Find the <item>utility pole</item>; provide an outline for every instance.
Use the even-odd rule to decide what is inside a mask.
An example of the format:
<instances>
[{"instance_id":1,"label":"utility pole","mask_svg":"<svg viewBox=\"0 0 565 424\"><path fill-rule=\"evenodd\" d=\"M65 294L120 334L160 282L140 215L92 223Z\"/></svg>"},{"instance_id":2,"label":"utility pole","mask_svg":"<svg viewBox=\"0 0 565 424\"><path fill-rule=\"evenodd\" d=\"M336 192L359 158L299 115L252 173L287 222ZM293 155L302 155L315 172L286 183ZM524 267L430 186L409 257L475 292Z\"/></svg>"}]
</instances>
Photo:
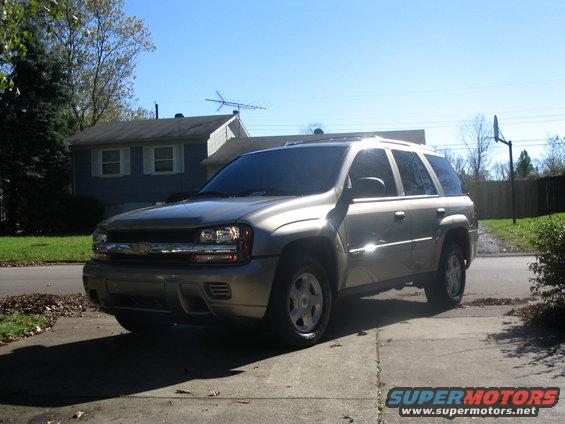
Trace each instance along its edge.
<instances>
[{"instance_id":1,"label":"utility pole","mask_svg":"<svg viewBox=\"0 0 565 424\"><path fill-rule=\"evenodd\" d=\"M513 161L513 157L512 144L511 140L506 140L502 134L499 129L497 116L495 114L494 119L494 138L496 142L501 142L508 146L509 150L510 179L511 183L511 197L512 213L513 225L516 225L515 197L514 168Z\"/></svg>"}]
</instances>

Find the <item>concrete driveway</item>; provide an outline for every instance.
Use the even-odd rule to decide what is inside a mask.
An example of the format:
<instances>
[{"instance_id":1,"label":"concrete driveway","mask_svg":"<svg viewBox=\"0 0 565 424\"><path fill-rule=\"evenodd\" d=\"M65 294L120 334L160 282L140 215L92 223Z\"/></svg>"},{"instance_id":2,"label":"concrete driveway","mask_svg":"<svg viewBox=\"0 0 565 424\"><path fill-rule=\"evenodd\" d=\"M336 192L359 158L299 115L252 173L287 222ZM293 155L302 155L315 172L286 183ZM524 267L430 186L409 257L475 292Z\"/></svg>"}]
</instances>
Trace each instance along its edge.
<instances>
[{"instance_id":1,"label":"concrete driveway","mask_svg":"<svg viewBox=\"0 0 565 424\"><path fill-rule=\"evenodd\" d=\"M348 300L339 304L324 342L309 349L289 351L277 347L253 329L236 329L180 327L158 337L140 337L125 332L109 316L94 313L84 318L60 319L52 331L0 348L0 417L9 422L68 421L78 411L86 412L79 420L95 422L241 422L263 423L314 422L343 423L418 422L423 420L400 418L397 410L383 408L387 390L400 386L556 386L565 389L565 340L563 336L536 329L526 329L514 318L503 316L511 306L466 307L438 314L428 308L420 291L410 289L402 292L391 291L375 297ZM495 270L500 262L484 261L484 276L475 276L467 289L477 297L493 296L518 297L516 286L527 297L529 284L523 270L519 280L506 279L508 272ZM565 422L565 408L563 402L552 409L541 410L539 420L558 423ZM511 422L507 419L486 419L487 422ZM191 393L176 393L186 389Z\"/></svg>"}]
</instances>

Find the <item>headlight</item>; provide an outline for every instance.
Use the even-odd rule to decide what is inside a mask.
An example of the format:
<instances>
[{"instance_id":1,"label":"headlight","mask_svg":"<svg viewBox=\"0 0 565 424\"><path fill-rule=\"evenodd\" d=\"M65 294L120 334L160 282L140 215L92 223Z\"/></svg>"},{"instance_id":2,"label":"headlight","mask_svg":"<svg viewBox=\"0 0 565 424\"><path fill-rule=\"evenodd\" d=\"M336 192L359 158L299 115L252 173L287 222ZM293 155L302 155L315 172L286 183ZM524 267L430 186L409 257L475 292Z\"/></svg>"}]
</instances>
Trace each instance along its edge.
<instances>
[{"instance_id":1,"label":"headlight","mask_svg":"<svg viewBox=\"0 0 565 424\"><path fill-rule=\"evenodd\" d=\"M240 228L237 226L225 226L223 227L208 228L200 230L199 241L200 243L229 244L233 244L238 242L240 238Z\"/></svg>"},{"instance_id":2,"label":"headlight","mask_svg":"<svg viewBox=\"0 0 565 424\"><path fill-rule=\"evenodd\" d=\"M253 231L248 225L229 225L227 226L220 226L201 229L198 233L195 242L203 244L226 245L226 249L229 245L235 247L235 251L227 253L223 252L195 255L194 260L198 263L226 263L243 262L249 260L251 257L253 238Z\"/></svg>"},{"instance_id":3,"label":"headlight","mask_svg":"<svg viewBox=\"0 0 565 424\"><path fill-rule=\"evenodd\" d=\"M108 234L106 231L100 228L96 228L92 236L93 243L92 247L93 255L93 259L104 260L102 259L107 259L107 255L104 248L105 243L107 242Z\"/></svg>"}]
</instances>

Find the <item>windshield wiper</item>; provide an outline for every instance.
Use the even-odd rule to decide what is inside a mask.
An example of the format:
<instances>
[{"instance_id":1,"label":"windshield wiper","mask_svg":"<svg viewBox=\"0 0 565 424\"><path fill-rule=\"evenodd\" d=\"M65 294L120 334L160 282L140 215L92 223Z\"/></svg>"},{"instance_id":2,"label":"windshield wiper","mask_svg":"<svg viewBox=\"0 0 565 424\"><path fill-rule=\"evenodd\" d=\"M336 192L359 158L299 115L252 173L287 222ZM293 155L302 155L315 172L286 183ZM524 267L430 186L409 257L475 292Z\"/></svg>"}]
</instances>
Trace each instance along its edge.
<instances>
[{"instance_id":1,"label":"windshield wiper","mask_svg":"<svg viewBox=\"0 0 565 424\"><path fill-rule=\"evenodd\" d=\"M227 197L231 196L227 193L219 191L204 191L200 192L197 192L193 194L190 195L189 198L190 199L201 197L220 197L225 198L223 197Z\"/></svg>"},{"instance_id":2,"label":"windshield wiper","mask_svg":"<svg viewBox=\"0 0 565 424\"><path fill-rule=\"evenodd\" d=\"M259 188L254 188L248 189L241 191L236 194L237 197L242 196L247 196L253 194L261 196L275 195L280 195L284 196L293 195L293 194L287 191L279 189L273 188L257 187Z\"/></svg>"}]
</instances>

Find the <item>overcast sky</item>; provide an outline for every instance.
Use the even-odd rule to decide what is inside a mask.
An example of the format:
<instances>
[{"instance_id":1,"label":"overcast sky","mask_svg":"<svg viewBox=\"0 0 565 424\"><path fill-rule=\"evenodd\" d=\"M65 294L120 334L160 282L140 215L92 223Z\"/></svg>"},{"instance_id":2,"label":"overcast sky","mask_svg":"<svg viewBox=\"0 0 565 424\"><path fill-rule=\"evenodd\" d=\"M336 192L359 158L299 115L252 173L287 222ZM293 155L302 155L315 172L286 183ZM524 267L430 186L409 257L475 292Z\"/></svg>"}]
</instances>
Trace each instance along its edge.
<instances>
[{"instance_id":1,"label":"overcast sky","mask_svg":"<svg viewBox=\"0 0 565 424\"><path fill-rule=\"evenodd\" d=\"M219 90L226 99L266 105L266 110L242 111L242 119L252 135L296 134L309 122L317 121L324 124L327 132L424 128L428 145L447 147L462 154L457 128L460 121L481 112L491 119L496 112L505 136L516 141L516 158L521 148L527 148L534 158L543 153L543 143L548 135L565 135L565 1L268 1L174 1L126 0L126 11L143 19L150 30L157 48L155 52L141 56L135 86L140 105L152 109L155 100L159 103L161 117L171 117L178 111L186 116L216 114L215 105L203 100ZM507 148L499 146L495 159L502 161L507 158Z\"/></svg>"}]
</instances>

